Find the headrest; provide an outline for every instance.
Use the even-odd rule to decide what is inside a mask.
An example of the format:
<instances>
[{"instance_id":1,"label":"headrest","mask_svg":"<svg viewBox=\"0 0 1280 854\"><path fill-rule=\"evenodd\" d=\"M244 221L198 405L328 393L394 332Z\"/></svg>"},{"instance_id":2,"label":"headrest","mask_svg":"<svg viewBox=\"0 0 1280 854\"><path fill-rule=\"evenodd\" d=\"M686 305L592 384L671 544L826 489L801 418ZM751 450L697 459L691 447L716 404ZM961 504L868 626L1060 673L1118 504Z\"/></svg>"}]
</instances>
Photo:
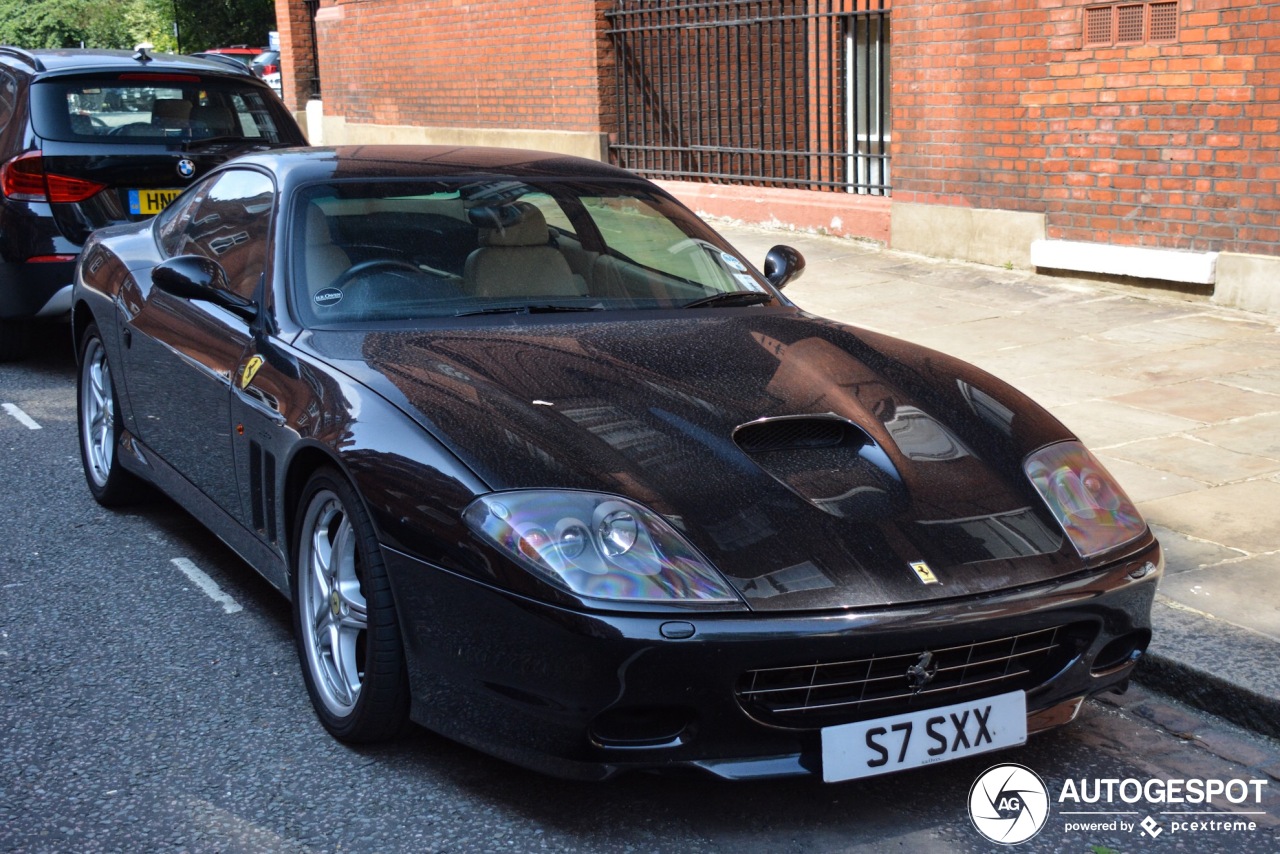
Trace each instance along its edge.
<instances>
[{"instance_id":1,"label":"headrest","mask_svg":"<svg viewBox=\"0 0 1280 854\"><path fill-rule=\"evenodd\" d=\"M170 122L176 122L183 123L187 121L190 115L192 107L191 102L181 99L156 99L153 104L151 120L153 124L162 124Z\"/></svg>"},{"instance_id":2,"label":"headrest","mask_svg":"<svg viewBox=\"0 0 1280 854\"><path fill-rule=\"evenodd\" d=\"M216 106L195 106L191 111L191 120L202 124L208 129L220 132L230 133L234 126L232 113L228 108Z\"/></svg>"},{"instance_id":3,"label":"headrest","mask_svg":"<svg viewBox=\"0 0 1280 854\"><path fill-rule=\"evenodd\" d=\"M492 246L517 247L546 245L549 240L549 231L542 213L536 206L527 202L518 202L501 207L483 207L473 208L468 212L471 222L480 227L479 242L481 246Z\"/></svg>"},{"instance_id":4,"label":"headrest","mask_svg":"<svg viewBox=\"0 0 1280 854\"><path fill-rule=\"evenodd\" d=\"M309 203L306 210L305 239L307 246L315 246L332 244L332 238L327 217L321 208L314 203Z\"/></svg>"}]
</instances>

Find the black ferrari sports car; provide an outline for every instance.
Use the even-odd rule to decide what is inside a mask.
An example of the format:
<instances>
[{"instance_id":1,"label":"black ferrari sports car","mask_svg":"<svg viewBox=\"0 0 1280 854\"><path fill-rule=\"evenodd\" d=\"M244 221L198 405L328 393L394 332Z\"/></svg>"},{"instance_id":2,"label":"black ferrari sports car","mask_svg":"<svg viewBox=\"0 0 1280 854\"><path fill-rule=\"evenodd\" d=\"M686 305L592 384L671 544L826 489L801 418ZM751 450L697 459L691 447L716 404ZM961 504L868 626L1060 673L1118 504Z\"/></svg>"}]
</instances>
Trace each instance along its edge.
<instances>
[{"instance_id":1,"label":"black ferrari sports car","mask_svg":"<svg viewBox=\"0 0 1280 854\"><path fill-rule=\"evenodd\" d=\"M359 742L395 736L409 719L477 749L554 775L597 780L628 769L700 769L727 779L812 774L834 781L870 776L1020 744L1030 733L1073 720L1086 696L1124 687L1150 640L1150 608L1163 564L1159 544L1121 489L1068 429L1008 384L950 356L803 312L780 292L805 266L795 249L775 246L759 269L659 187L615 167L558 155L501 149L358 147L281 150L238 158L197 181L155 219L97 231L82 251L74 289L80 443L89 490L105 506L133 500L148 483L182 504L292 601L301 668L320 722L337 738Z\"/></svg>"}]
</instances>

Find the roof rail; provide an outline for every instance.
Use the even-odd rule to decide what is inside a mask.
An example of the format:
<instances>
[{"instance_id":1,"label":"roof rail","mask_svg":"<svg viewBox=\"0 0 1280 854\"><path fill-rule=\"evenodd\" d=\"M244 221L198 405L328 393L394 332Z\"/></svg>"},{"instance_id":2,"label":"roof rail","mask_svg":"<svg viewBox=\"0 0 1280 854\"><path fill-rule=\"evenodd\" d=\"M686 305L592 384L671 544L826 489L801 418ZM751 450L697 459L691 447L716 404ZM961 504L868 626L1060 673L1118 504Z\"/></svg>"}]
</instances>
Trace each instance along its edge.
<instances>
[{"instance_id":1,"label":"roof rail","mask_svg":"<svg viewBox=\"0 0 1280 854\"><path fill-rule=\"evenodd\" d=\"M23 49L11 46L0 46L0 55L7 55L15 57L28 64L37 72L42 72L46 70L44 63L32 53Z\"/></svg>"}]
</instances>

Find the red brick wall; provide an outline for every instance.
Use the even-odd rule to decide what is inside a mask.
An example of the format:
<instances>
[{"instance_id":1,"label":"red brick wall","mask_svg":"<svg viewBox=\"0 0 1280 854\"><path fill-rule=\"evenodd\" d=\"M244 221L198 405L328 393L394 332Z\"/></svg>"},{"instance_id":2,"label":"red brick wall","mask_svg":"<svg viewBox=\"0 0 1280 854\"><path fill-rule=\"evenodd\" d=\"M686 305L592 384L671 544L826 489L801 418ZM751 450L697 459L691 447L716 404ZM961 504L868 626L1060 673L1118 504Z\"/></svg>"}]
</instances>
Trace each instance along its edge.
<instances>
[{"instance_id":1,"label":"red brick wall","mask_svg":"<svg viewBox=\"0 0 1280 854\"><path fill-rule=\"evenodd\" d=\"M459 0L323 0L317 20L322 94L326 114L344 116L348 123L600 132L604 121L612 122L611 106L601 100L599 75L613 76L611 68L599 68L604 51L603 12L611 4L597 0L541 0L535 3L463 2ZM281 1L278 6L301 7L300 0Z\"/></svg>"},{"instance_id":2,"label":"red brick wall","mask_svg":"<svg viewBox=\"0 0 1280 854\"><path fill-rule=\"evenodd\" d=\"M287 105L294 111L302 110L311 93L310 77L314 74L313 49L309 14L299 0L276 3L277 28L280 36L282 94Z\"/></svg>"},{"instance_id":3,"label":"red brick wall","mask_svg":"<svg viewBox=\"0 0 1280 854\"><path fill-rule=\"evenodd\" d=\"M893 0L893 176L894 200L1047 213L1048 237L1175 249L1280 254L1280 157L1280 3L1251 0L1180 0L1177 7L1179 41L1085 48L1083 28L1087 4L1073 0Z\"/></svg>"}]
</instances>

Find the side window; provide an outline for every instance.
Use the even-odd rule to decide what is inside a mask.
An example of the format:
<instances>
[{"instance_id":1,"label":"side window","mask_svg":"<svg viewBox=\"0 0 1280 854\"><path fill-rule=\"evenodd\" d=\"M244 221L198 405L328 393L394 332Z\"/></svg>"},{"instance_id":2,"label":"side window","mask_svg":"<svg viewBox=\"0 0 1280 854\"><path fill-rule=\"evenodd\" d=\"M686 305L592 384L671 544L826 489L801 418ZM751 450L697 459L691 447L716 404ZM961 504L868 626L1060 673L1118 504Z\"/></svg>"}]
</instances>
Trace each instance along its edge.
<instances>
[{"instance_id":1,"label":"side window","mask_svg":"<svg viewBox=\"0 0 1280 854\"><path fill-rule=\"evenodd\" d=\"M180 229L169 242L161 235L162 244L168 254L198 254L218 262L226 272L229 290L247 299L252 297L267 261L269 224L273 207L274 185L265 174L247 170L232 170L223 173L191 194L190 204L183 198L185 211L177 211L173 222L159 226L178 225Z\"/></svg>"},{"instance_id":2,"label":"side window","mask_svg":"<svg viewBox=\"0 0 1280 854\"><path fill-rule=\"evenodd\" d=\"M282 142L282 137L263 98L262 93L254 91L234 94L231 99L239 126L240 133L247 138L261 138L271 142Z\"/></svg>"},{"instance_id":3,"label":"side window","mask_svg":"<svg viewBox=\"0 0 1280 854\"><path fill-rule=\"evenodd\" d=\"M195 210L204 199L209 183L208 178L188 190L156 216L154 228L160 248L166 257L189 254L193 251L186 245L186 236Z\"/></svg>"}]
</instances>

